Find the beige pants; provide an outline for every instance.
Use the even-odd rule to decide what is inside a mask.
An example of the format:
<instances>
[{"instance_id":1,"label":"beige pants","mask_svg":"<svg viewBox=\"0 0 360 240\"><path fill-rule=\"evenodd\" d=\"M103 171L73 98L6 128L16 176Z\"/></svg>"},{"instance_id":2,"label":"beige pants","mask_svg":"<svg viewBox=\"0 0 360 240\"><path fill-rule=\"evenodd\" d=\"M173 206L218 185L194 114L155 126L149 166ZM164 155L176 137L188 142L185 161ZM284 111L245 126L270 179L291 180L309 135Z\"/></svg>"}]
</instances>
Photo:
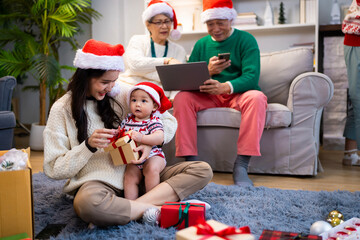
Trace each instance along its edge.
<instances>
[{"instance_id":1,"label":"beige pants","mask_svg":"<svg viewBox=\"0 0 360 240\"><path fill-rule=\"evenodd\" d=\"M123 191L115 188L99 181L91 181L82 185L75 196L74 203L74 209L78 216L86 222L92 223L98 226L123 225L127 224L130 220L130 208L131 206L129 200L124 198ZM205 187L212 178L213 173L211 168L206 162L183 162L167 167L160 173L160 181L168 183L173 188L180 200Z\"/></svg>"}]
</instances>

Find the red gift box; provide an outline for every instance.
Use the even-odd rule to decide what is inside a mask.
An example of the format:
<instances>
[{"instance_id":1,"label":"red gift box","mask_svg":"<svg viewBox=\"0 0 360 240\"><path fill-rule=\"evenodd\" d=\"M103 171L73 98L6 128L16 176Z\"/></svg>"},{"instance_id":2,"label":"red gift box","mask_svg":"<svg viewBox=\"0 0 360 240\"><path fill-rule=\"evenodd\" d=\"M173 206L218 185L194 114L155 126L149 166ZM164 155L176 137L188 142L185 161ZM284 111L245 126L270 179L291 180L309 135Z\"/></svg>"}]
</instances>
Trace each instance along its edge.
<instances>
[{"instance_id":1,"label":"red gift box","mask_svg":"<svg viewBox=\"0 0 360 240\"><path fill-rule=\"evenodd\" d=\"M163 228L177 227L177 229L182 229L191 226L197 225L200 219L201 220L205 221L205 204L199 203L193 204L195 203L175 202L166 202L161 208L160 226Z\"/></svg>"},{"instance_id":2,"label":"red gift box","mask_svg":"<svg viewBox=\"0 0 360 240\"><path fill-rule=\"evenodd\" d=\"M322 237L315 235L304 235L297 233L287 232L268 230L263 230L262 234L259 239L260 240L288 240L292 239L301 240L301 239L306 240L322 240Z\"/></svg>"}]
</instances>

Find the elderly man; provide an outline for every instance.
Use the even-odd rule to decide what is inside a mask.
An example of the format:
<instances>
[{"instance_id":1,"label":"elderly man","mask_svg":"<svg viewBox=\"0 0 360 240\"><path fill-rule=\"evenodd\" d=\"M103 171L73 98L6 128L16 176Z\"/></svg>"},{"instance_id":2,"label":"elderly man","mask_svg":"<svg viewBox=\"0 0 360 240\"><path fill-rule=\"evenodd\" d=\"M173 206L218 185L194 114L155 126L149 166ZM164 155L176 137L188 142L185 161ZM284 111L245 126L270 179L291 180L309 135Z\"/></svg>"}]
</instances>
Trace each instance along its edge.
<instances>
[{"instance_id":1,"label":"elderly man","mask_svg":"<svg viewBox=\"0 0 360 240\"><path fill-rule=\"evenodd\" d=\"M174 115L178 121L178 127L176 135L176 156L185 157L187 161L199 160L197 150L197 112L205 109L217 107L227 107L235 109L241 112L241 121L237 146L237 156L234 163L233 174L234 184L241 186L250 186L254 185L247 175L247 169L251 156L260 156L260 139L264 128L267 103L267 98L260 90L258 84L260 72L260 54L256 39L250 34L231 27L232 21L237 15L231 0L203 0L203 12L201 16L202 21L207 25L208 35L198 40L194 47L189 60L190 62L207 61L211 79L205 81L199 92L182 91L174 98ZM230 53L230 60L218 58L218 53Z\"/></svg>"}]
</instances>

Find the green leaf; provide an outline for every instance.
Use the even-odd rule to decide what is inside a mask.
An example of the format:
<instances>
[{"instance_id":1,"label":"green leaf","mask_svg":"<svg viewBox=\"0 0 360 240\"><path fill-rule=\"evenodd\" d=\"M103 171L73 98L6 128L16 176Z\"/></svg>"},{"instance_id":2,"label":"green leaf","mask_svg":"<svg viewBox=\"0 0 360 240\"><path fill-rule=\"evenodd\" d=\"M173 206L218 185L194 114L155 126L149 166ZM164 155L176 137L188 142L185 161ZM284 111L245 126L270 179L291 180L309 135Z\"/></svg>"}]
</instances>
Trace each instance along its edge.
<instances>
[{"instance_id":1,"label":"green leaf","mask_svg":"<svg viewBox=\"0 0 360 240\"><path fill-rule=\"evenodd\" d=\"M8 51L0 50L0 70L7 73L7 75L11 75L15 77L17 77L23 74L31 69L31 64L28 59L24 58L23 52L19 50L11 51L13 52Z\"/></svg>"},{"instance_id":2,"label":"green leaf","mask_svg":"<svg viewBox=\"0 0 360 240\"><path fill-rule=\"evenodd\" d=\"M37 72L39 79L39 81L46 83L46 85L51 86L55 84L56 84L58 78L60 78L60 66L58 62L52 55L38 54L32 58L34 68Z\"/></svg>"}]
</instances>

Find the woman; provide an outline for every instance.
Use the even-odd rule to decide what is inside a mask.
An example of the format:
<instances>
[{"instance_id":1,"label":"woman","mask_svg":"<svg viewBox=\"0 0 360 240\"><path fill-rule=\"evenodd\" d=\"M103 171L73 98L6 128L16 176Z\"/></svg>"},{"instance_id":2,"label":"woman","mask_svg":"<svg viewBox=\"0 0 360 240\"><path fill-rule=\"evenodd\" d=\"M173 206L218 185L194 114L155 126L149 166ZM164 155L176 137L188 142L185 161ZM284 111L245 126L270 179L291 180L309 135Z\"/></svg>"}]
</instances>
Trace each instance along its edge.
<instances>
[{"instance_id":1,"label":"woman","mask_svg":"<svg viewBox=\"0 0 360 240\"><path fill-rule=\"evenodd\" d=\"M63 188L64 192L74 195L74 208L78 216L86 222L100 226L117 225L127 224L129 221L139 219L147 209L158 207L167 201L177 201L182 199L202 188L209 182L212 176L210 165L201 162L193 163L182 163L167 167L161 172L160 179L161 183L144 195L133 201L123 198L123 176L126 165L114 166L109 154L102 149L109 145L109 139L116 134L116 129L129 111L126 101L127 91L124 87L120 89L120 93L113 98L109 96L119 73L124 69L122 55L124 51L122 45L113 46L109 44L97 41L91 39L85 43L84 48L77 51L74 62L77 69L68 86L68 92L53 105L44 133L44 173L52 179L69 179ZM164 131L164 143L169 142L173 136L177 125L176 120L166 111L163 115ZM146 159L150 152L152 146L142 145L134 150L142 152L142 159Z\"/></svg>"},{"instance_id":2,"label":"woman","mask_svg":"<svg viewBox=\"0 0 360 240\"><path fill-rule=\"evenodd\" d=\"M360 0L353 0L348 12L345 17L342 26L342 30L345 35L344 40L344 54L348 77L349 87L349 96L351 101L351 105L349 109L344 132L345 142L345 148L343 160L343 165L351 165L360 166L360 158L357 152L360 147L360 100L359 96L360 86Z\"/></svg>"},{"instance_id":3,"label":"woman","mask_svg":"<svg viewBox=\"0 0 360 240\"><path fill-rule=\"evenodd\" d=\"M149 3L147 8L142 15L143 21L150 34L151 35L135 35L130 40L124 56L127 71L119 76L119 80L132 85L145 81L152 82L160 86L162 86L155 67L159 65L183 63L186 61L186 53L183 47L167 39L170 37L175 40L179 38L180 34L177 29L177 21L175 13L172 7L168 3L158 0L154 0ZM176 95L177 91L165 92L166 96L171 100ZM174 25L174 29L171 30L172 25Z\"/></svg>"}]
</instances>

